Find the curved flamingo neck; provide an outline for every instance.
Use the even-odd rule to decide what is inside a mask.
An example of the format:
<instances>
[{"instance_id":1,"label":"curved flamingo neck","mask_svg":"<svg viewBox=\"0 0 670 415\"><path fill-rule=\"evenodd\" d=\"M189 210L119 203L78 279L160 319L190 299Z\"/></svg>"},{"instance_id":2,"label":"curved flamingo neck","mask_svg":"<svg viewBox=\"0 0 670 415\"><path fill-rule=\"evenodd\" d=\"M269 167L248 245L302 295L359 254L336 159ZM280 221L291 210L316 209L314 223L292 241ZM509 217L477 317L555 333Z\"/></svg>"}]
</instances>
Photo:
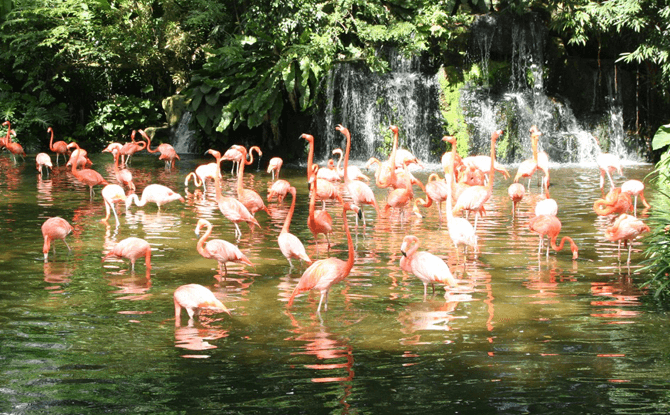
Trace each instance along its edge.
<instances>
[{"instance_id":1,"label":"curved flamingo neck","mask_svg":"<svg viewBox=\"0 0 670 415\"><path fill-rule=\"evenodd\" d=\"M54 133L52 129L50 132L50 134L51 134L49 146L50 151L54 152L56 151L54 147L53 146Z\"/></svg>"},{"instance_id":2,"label":"curved flamingo neck","mask_svg":"<svg viewBox=\"0 0 670 415\"><path fill-rule=\"evenodd\" d=\"M290 208L288 213L285 219L283 227L281 233L288 233L289 231L290 225L295 208L296 198L296 191L294 187L291 187L289 190L292 196L292 200Z\"/></svg>"},{"instance_id":3,"label":"curved flamingo neck","mask_svg":"<svg viewBox=\"0 0 670 415\"><path fill-rule=\"evenodd\" d=\"M191 172L186 176L185 180L185 184L187 187L189 181L191 177L193 177L193 181L196 187L200 187L203 183L203 182L198 180L199 178L197 174L193 172Z\"/></svg>"},{"instance_id":4,"label":"curved flamingo neck","mask_svg":"<svg viewBox=\"0 0 670 415\"><path fill-rule=\"evenodd\" d=\"M312 169L314 153L314 143L313 136L311 139L307 138L307 140L309 144L309 150L307 164L307 174L308 182L313 174Z\"/></svg>"},{"instance_id":5,"label":"curved flamingo neck","mask_svg":"<svg viewBox=\"0 0 670 415\"><path fill-rule=\"evenodd\" d=\"M556 245L556 241L558 237L558 233L552 237L551 242L551 248L558 252L562 250L567 239L567 241L569 241L571 248L573 252L575 251L577 247L573 240L573 239L568 236L564 236L561 240L559 245Z\"/></svg>"},{"instance_id":6,"label":"curved flamingo neck","mask_svg":"<svg viewBox=\"0 0 670 415\"><path fill-rule=\"evenodd\" d=\"M340 169L340 165L343 158L343 153L340 151L336 153L339 155L339 156L336 167L336 169L339 175Z\"/></svg>"},{"instance_id":7,"label":"curved flamingo neck","mask_svg":"<svg viewBox=\"0 0 670 415\"><path fill-rule=\"evenodd\" d=\"M495 170L494 169L495 165L496 147L495 149L497 139L499 135L498 130L492 134L491 139L491 146L490 155L491 161L489 175L489 180L487 186L487 193L490 194L492 193L493 183Z\"/></svg>"},{"instance_id":8,"label":"curved flamingo neck","mask_svg":"<svg viewBox=\"0 0 670 415\"><path fill-rule=\"evenodd\" d=\"M536 165L537 165L538 161L538 140L537 136L534 135L532 138L532 143L533 158Z\"/></svg>"},{"instance_id":9,"label":"curved flamingo neck","mask_svg":"<svg viewBox=\"0 0 670 415\"><path fill-rule=\"evenodd\" d=\"M154 150L153 151L150 147L151 143L151 139L143 130L139 130L140 134L147 140L145 144L146 146L146 150L151 153L155 153L159 152L158 148L157 148ZM134 135L131 135L131 140L132 138L134 142Z\"/></svg>"},{"instance_id":10,"label":"curved flamingo neck","mask_svg":"<svg viewBox=\"0 0 670 415\"><path fill-rule=\"evenodd\" d=\"M72 173L78 180L81 176L81 175L79 171L77 170L77 166L79 162L79 160L82 156L81 150L77 143L73 143L74 147L78 150L77 154L77 158L73 161L72 166Z\"/></svg>"},{"instance_id":11,"label":"curved flamingo neck","mask_svg":"<svg viewBox=\"0 0 670 415\"><path fill-rule=\"evenodd\" d=\"M346 138L346 149L344 157L344 170L343 175L344 181L345 183L349 181L348 172L348 165L350 153L351 143L351 139L349 130L346 128L342 127L340 131Z\"/></svg>"},{"instance_id":12,"label":"curved flamingo neck","mask_svg":"<svg viewBox=\"0 0 670 415\"><path fill-rule=\"evenodd\" d=\"M418 249L419 247L419 243L417 239L412 239L412 241L410 247L405 254L405 255L409 261L412 257Z\"/></svg>"},{"instance_id":13,"label":"curved flamingo neck","mask_svg":"<svg viewBox=\"0 0 670 415\"><path fill-rule=\"evenodd\" d=\"M245 166L246 165L247 153L246 149L242 147L240 150L243 156L242 161L238 164L238 169L237 188L238 198L240 198L242 193L244 189L243 182L243 178ZM252 164L250 163L253 162L253 154L251 154L251 160L248 164Z\"/></svg>"},{"instance_id":14,"label":"curved flamingo neck","mask_svg":"<svg viewBox=\"0 0 670 415\"><path fill-rule=\"evenodd\" d=\"M204 256L203 254L205 251L204 246L205 242L209 237L212 231L212 227L211 223L206 223L207 229L205 233L198 241L197 246L197 250L200 254Z\"/></svg>"},{"instance_id":15,"label":"curved flamingo neck","mask_svg":"<svg viewBox=\"0 0 670 415\"><path fill-rule=\"evenodd\" d=\"M392 129L394 135L394 139L392 151L390 156L389 159L392 171L395 171L395 163L399 136L397 128L393 128L395 129Z\"/></svg>"},{"instance_id":16,"label":"curved flamingo neck","mask_svg":"<svg viewBox=\"0 0 670 415\"><path fill-rule=\"evenodd\" d=\"M222 160L220 154L217 156L215 156L217 166L217 170L214 178L215 180L215 185L216 199L217 203L219 203L223 197L222 195L220 181L220 164Z\"/></svg>"},{"instance_id":17,"label":"curved flamingo neck","mask_svg":"<svg viewBox=\"0 0 670 415\"><path fill-rule=\"evenodd\" d=\"M348 252L348 259L346 263L346 273L348 274L353 267L354 263L354 248L352 239L348 224L347 217L347 209L343 209L343 223L345 231L347 236Z\"/></svg>"},{"instance_id":18,"label":"curved flamingo neck","mask_svg":"<svg viewBox=\"0 0 670 415\"><path fill-rule=\"evenodd\" d=\"M252 164L254 160L253 151L256 151L258 156L261 157L262 154L259 147L257 146L252 146L249 150L248 155L249 153L249 160L247 161L245 156L244 160L243 160L246 165L250 165Z\"/></svg>"}]
</instances>

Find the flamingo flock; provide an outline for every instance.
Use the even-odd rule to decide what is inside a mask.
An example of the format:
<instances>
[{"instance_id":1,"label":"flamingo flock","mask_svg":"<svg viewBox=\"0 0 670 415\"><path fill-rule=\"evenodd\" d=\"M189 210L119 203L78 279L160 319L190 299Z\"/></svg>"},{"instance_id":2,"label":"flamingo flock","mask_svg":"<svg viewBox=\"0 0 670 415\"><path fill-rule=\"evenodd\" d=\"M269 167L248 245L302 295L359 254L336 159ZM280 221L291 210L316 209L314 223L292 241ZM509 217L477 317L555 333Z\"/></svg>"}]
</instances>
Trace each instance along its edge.
<instances>
[{"instance_id":1,"label":"flamingo flock","mask_svg":"<svg viewBox=\"0 0 670 415\"><path fill-rule=\"evenodd\" d=\"M372 185L388 191L382 211L365 173L349 164L352 142L351 132L340 124L336 128L346 139L345 150L333 150L339 157L337 165L330 159L327 166L321 167L314 163L314 137L307 133L300 135L309 145L306 175L310 192L307 225L314 238L316 256L319 256L317 235L324 234L329 253L334 230L333 219L325 208L327 202L341 206L341 221L347 244L347 260L329 256L321 259L311 258L300 239L289 231L296 205L296 188L288 180L279 178L283 160L278 157L271 158L266 171L272 175L267 201L281 204L286 196L291 195L291 204L277 239L277 246L293 270L293 258L308 264L287 301L288 309L302 292L314 290L321 294L316 314L327 311L330 289L349 276L357 260L347 213L355 213L355 232L359 231L358 218L362 219L363 232L368 225L363 205L373 207L378 221L405 221L404 212L410 208L417 217L422 217L421 209L436 203L440 220L444 209L447 230L460 262L460 246L464 247L464 264L470 247L475 256L478 251L477 223L485 219L497 171L506 179L510 177L506 169L496 161L496 141L505 134L503 130L491 131L490 155L462 157L458 154L456 137L447 136L442 139L452 147L442 157L443 178L437 173L431 173L425 186L411 174L409 166L413 164L423 168L421 162L407 150L398 148L399 130L395 124L389 127L394 137L392 150L387 160L369 159L366 167L377 165ZM159 152L167 170L172 170L179 155L168 143L151 150L151 139L142 129L138 130L145 141L135 141L135 130L127 144L111 143L102 152L112 152L114 177L118 184L110 184L99 172L86 167L91 165L86 152L75 142L54 141L54 130L49 126L49 150L58 156L71 154L67 165L74 179L89 187L90 200L95 198L94 187L101 186L106 215L102 221L106 223L113 212L118 227L120 223L115 206L122 202L129 211L133 203L140 207L153 202L160 213L162 206L177 201L185 202L184 197L168 187L156 183L145 185L139 198L131 172L125 168L131 155L139 151ZM271 211L256 190L244 187L245 167L253 164L254 154L263 155L260 148L234 145L223 154L211 148L206 153L216 161L199 166L187 175L184 182L187 193L189 180L204 188L203 197L207 197L206 179L215 187L213 199L224 217L233 224L238 242L242 234L239 223L247 222L251 229L262 226L254 216L260 211L271 216ZM539 237L538 258L541 254L546 236L547 258L551 249L559 253L568 242L574 260L579 258L579 248L572 236L563 235L558 243L561 227L556 200L550 198L548 154L538 151L538 143L542 134L534 125L530 130L532 158L521 163L507 194L512 201L511 218L516 223L519 202L531 196L531 179L538 170L543 172L539 193L535 197L534 214L524 226ZM623 173L617 156L603 153L598 156L602 197L593 203L596 215L611 217L611 223L605 232L606 240L617 243L620 258L621 243L629 249L627 264L630 265L632 242L650 229L637 215L637 198L649 209L642 181L630 180L616 188L612 172ZM424 284L424 301L428 294L428 285L441 284L457 290L460 282L443 259L427 251L419 251L420 239L406 234L399 249L402 255L399 265L401 270L415 275ZM227 262L254 265L240 247L221 239L210 239L214 226L209 220L199 218L195 231L199 238L194 248L202 257L217 260L219 277L227 278ZM175 324L180 325L181 308L186 309L190 325L201 309L209 309L230 314L230 310L207 288L196 283L179 286L174 292ZM151 245L141 238L129 237L117 243L102 258L102 262L113 257L129 259L133 273L136 260L144 258L147 271L151 269ZM65 240L74 228L62 217L51 217L42 224L44 261L48 261L48 254L54 241L61 240L70 248ZM236 197L222 194L222 161L233 161L231 173L236 175ZM53 168L48 153L39 153L36 158L37 171ZM11 124L7 121L8 132L0 143L14 155L13 146ZM609 178L610 191L604 194L605 175ZM425 194L423 198L415 197L414 185ZM519 181L528 178L528 190ZM472 224L469 218L470 211L475 216ZM399 211L396 219L391 209ZM321 209L316 208L320 199ZM207 231L200 236L203 227Z\"/></svg>"}]
</instances>

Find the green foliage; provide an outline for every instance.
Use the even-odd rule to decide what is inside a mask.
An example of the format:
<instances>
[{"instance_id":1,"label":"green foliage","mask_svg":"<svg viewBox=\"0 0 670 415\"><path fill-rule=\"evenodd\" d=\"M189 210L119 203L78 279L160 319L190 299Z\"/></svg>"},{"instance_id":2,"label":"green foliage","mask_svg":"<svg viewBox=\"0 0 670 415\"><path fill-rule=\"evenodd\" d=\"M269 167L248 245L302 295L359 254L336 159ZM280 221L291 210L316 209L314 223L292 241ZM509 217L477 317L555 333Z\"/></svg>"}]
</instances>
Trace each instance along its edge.
<instances>
[{"instance_id":1,"label":"green foliage","mask_svg":"<svg viewBox=\"0 0 670 415\"><path fill-rule=\"evenodd\" d=\"M162 121L163 115L159 108L151 100L130 96L118 96L108 100L99 102L97 109L92 116L90 121L86 126L86 133L93 134L103 137L126 141L128 133L134 129L145 128L149 126L157 125Z\"/></svg>"},{"instance_id":2,"label":"green foliage","mask_svg":"<svg viewBox=\"0 0 670 415\"><path fill-rule=\"evenodd\" d=\"M653 137L652 144L652 150L658 150L670 145L670 124L666 125L661 125Z\"/></svg>"},{"instance_id":3,"label":"green foliage","mask_svg":"<svg viewBox=\"0 0 670 415\"><path fill-rule=\"evenodd\" d=\"M460 90L471 76L475 76L478 72L478 67L473 64L474 75L467 75L463 78L463 73L455 67L444 67L440 68L439 77L440 88L441 92L440 97L440 109L445 123L444 128L446 134L455 136L457 140L457 152L463 157L467 156L469 148L469 136L467 127L460 102Z\"/></svg>"}]
</instances>

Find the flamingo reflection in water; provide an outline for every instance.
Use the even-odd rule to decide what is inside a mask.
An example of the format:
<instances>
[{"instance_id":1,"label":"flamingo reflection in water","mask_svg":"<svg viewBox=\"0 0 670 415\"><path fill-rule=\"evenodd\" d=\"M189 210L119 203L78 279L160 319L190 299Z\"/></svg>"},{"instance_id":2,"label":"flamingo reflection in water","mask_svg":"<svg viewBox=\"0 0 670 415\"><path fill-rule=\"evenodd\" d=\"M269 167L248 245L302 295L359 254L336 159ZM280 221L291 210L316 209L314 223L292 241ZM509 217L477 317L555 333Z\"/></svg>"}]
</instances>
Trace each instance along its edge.
<instances>
[{"instance_id":1,"label":"flamingo reflection in water","mask_svg":"<svg viewBox=\"0 0 670 415\"><path fill-rule=\"evenodd\" d=\"M45 283L50 284L43 288L53 294L61 294L65 292L64 286L71 282L71 278L74 272L70 263L64 262L47 262L45 261L43 266L44 278Z\"/></svg>"}]
</instances>

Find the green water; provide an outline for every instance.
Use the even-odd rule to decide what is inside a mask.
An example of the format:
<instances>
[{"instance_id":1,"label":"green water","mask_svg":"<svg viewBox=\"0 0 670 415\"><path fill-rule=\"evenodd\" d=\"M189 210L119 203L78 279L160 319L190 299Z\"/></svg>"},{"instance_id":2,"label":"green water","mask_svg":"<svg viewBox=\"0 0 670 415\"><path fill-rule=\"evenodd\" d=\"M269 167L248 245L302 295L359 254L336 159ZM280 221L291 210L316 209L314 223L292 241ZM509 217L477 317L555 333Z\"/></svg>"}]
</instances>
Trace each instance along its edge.
<instances>
[{"instance_id":1,"label":"green water","mask_svg":"<svg viewBox=\"0 0 670 415\"><path fill-rule=\"evenodd\" d=\"M195 224L202 217L214 223L213 237L234 241L234 229L213 203L213 194L184 193L183 178L199 164L212 161L206 157L184 158L171 173L155 157L139 153L130 164L139 193L149 183L165 184L186 196L186 202L167 204L159 214L154 204L121 212L121 226L101 224L104 210L99 186L91 202L87 189L61 166L47 179L39 179L31 157L15 166L5 152L0 159L0 413L459 413L667 413L670 409L669 317L655 306L648 293L637 288L648 276L633 273L642 259L640 243L635 243L631 270L617 260L617 246L604 240L607 219L597 218L591 207L599 196L597 168L587 165L552 168L552 197L558 201L563 235L572 236L580 248L580 259L572 262L569 250L537 259L537 237L527 227L534 195L521 202L519 215L512 221L506 189L510 181L497 180L486 218L479 221L480 254L457 265L456 254L434 206L420 219L410 214L378 220L370 208L365 208L371 221L354 233L356 260L351 275L331 291L328 311L317 316L318 292L299 296L289 311L285 305L305 266L290 268L277 247L277 238L290 203L290 195L281 205L270 203L271 215L256 213L262 228L252 231L243 223L239 246L255 266L230 265L227 281L216 279L216 262L202 258L196 250ZM464 288L446 293L441 285L424 303L422 283L398 268L401 241L406 234L418 235L423 249L445 258ZM231 310L232 316L207 312L192 326L175 327L172 292L188 282L208 286ZM308 199L304 168L285 167L281 174L299 190L291 231L304 242L310 257L325 258L325 245L320 238L319 257L306 224ZM152 268L147 277L142 259L132 274L126 260L100 260L116 242L131 235L146 239L152 245ZM50 216L62 216L75 227L68 239L72 253L60 242L44 263L40 225ZM339 208L329 205L336 229L330 254L346 260L346 242ZM248 167L245 183L265 197L271 176ZM114 183L110 155L95 155L93 167ZM651 166L630 166L624 172L628 178L643 178ZM234 181L225 165L224 193L234 194ZM386 190L374 189L381 204ZM647 199L653 203L654 189L647 189ZM429 170L415 172L424 181Z\"/></svg>"}]
</instances>

